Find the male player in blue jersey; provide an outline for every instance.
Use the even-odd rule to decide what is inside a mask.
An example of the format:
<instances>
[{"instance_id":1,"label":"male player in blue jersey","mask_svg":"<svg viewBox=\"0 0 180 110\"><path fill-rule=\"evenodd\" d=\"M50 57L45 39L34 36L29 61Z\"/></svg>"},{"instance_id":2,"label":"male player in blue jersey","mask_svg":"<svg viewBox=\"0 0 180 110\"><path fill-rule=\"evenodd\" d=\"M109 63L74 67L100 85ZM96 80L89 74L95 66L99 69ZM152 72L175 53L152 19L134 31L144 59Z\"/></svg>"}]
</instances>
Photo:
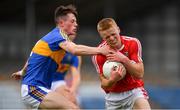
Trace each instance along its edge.
<instances>
[{"instance_id":1,"label":"male player in blue jersey","mask_svg":"<svg viewBox=\"0 0 180 110\"><path fill-rule=\"evenodd\" d=\"M62 94L66 97L71 101L76 104L78 104L76 98L77 89L78 89L80 82L80 74L81 62L81 58L80 56L76 56L68 52L66 52L66 54L62 61L60 62L59 67L55 73L53 79L53 81L51 86L51 90L60 92ZM23 76L23 72L25 73L27 67L25 67L19 71L12 74L12 78L17 79L15 80L20 80ZM71 39L76 38L70 36ZM70 76L72 77L67 77Z\"/></svg>"},{"instance_id":2,"label":"male player in blue jersey","mask_svg":"<svg viewBox=\"0 0 180 110\"><path fill-rule=\"evenodd\" d=\"M76 56L68 52L66 52L66 54L62 61L60 62L59 67L55 73L53 79L52 85L51 86L51 90L60 92L62 94L66 97L71 101L76 104L77 104L76 97L75 98L80 82L80 74L81 62L81 58L80 56ZM20 80L22 78L23 74L23 72L25 73L27 67L25 67L19 71L12 74L12 78L17 79L15 80ZM70 40L74 40L76 36L69 36ZM67 80L67 78L65 78L67 74L70 74L70 79L72 79L73 80L69 80L69 76ZM69 82L70 84L70 85L68 84Z\"/></svg>"},{"instance_id":3,"label":"male player in blue jersey","mask_svg":"<svg viewBox=\"0 0 180 110\"><path fill-rule=\"evenodd\" d=\"M54 74L60 65L58 63L62 61L66 54L66 52L69 52L75 55L88 55L101 54L106 55L110 53L112 51L105 47L101 48L91 47L83 45L78 45L70 41L68 36L75 35L77 30L77 26L78 26L76 19L77 13L75 7L71 6L60 6L56 9L55 14L56 28L40 39L33 48L30 56L28 59L26 72L22 79L21 96L25 103L29 105L33 108L52 109L78 109L79 107L70 101L65 97L61 94L55 91L50 90Z\"/></svg>"}]
</instances>

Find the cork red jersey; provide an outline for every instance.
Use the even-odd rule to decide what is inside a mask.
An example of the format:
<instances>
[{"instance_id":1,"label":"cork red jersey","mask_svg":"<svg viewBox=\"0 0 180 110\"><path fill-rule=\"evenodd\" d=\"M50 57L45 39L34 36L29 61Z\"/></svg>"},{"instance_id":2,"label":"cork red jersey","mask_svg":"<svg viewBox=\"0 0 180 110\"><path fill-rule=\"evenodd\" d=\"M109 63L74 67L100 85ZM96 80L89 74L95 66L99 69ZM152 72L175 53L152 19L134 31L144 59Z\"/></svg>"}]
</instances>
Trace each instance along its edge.
<instances>
[{"instance_id":1,"label":"cork red jersey","mask_svg":"<svg viewBox=\"0 0 180 110\"><path fill-rule=\"evenodd\" d=\"M138 39L130 37L124 36L120 36L122 44L122 46L119 50L119 52L123 53L125 55L131 60L132 60L132 63L135 63L142 62L142 50L141 45ZM103 88L105 91L106 92L122 92L134 89L135 88L144 86L144 83L142 79L138 79L133 76L127 71L127 72L125 76L122 80L119 81L114 85L110 88L107 89ZM103 64L104 64L106 60L106 56L98 54L93 56L92 59L97 71L99 74L103 74L103 69L102 71ZM107 45L106 41L104 41L98 46L101 47Z\"/></svg>"}]
</instances>

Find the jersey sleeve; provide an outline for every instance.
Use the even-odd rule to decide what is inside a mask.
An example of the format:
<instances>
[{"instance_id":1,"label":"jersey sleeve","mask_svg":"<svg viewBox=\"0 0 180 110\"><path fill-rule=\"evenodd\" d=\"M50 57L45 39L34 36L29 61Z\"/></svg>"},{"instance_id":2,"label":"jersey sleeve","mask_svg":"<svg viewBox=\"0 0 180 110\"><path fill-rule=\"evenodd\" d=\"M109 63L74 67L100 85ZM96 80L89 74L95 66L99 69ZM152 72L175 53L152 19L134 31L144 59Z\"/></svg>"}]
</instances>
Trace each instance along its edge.
<instances>
[{"instance_id":1,"label":"jersey sleeve","mask_svg":"<svg viewBox=\"0 0 180 110\"><path fill-rule=\"evenodd\" d=\"M60 49L59 44L67 40L66 39L64 36L66 36L57 28L54 29L44 37L42 38L42 42L43 41L47 42L49 47L52 51L56 51Z\"/></svg>"},{"instance_id":2,"label":"jersey sleeve","mask_svg":"<svg viewBox=\"0 0 180 110\"><path fill-rule=\"evenodd\" d=\"M60 37L64 39L64 41L71 41L67 35L65 33L65 31L64 33L61 29L60 31L59 34L60 32ZM59 44L60 46L62 42L59 42Z\"/></svg>"},{"instance_id":3,"label":"jersey sleeve","mask_svg":"<svg viewBox=\"0 0 180 110\"><path fill-rule=\"evenodd\" d=\"M132 60L137 63L140 62L142 62L142 49L140 41L137 39L133 39L135 40L132 40L129 51L131 52L129 52L130 54L129 56L130 60Z\"/></svg>"},{"instance_id":4,"label":"jersey sleeve","mask_svg":"<svg viewBox=\"0 0 180 110\"><path fill-rule=\"evenodd\" d=\"M97 72L100 74L104 73L103 72L102 67L103 69L103 65L105 61L105 60L104 56L100 55L95 55L92 57L92 61L95 67Z\"/></svg>"},{"instance_id":5,"label":"jersey sleeve","mask_svg":"<svg viewBox=\"0 0 180 110\"><path fill-rule=\"evenodd\" d=\"M79 60L77 56L74 56L72 62L71 61L71 66L75 66L73 67L78 68L79 64Z\"/></svg>"}]
</instances>

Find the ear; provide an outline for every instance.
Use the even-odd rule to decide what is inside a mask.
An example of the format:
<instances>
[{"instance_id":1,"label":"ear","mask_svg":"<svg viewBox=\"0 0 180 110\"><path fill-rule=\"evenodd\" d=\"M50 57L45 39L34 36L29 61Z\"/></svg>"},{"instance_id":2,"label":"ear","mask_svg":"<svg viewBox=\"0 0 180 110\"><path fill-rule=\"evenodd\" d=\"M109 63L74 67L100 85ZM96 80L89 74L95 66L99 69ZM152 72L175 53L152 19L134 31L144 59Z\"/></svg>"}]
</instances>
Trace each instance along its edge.
<instances>
[{"instance_id":1,"label":"ear","mask_svg":"<svg viewBox=\"0 0 180 110\"><path fill-rule=\"evenodd\" d=\"M58 23L58 24L60 27L64 27L64 23L63 20L59 20Z\"/></svg>"}]
</instances>

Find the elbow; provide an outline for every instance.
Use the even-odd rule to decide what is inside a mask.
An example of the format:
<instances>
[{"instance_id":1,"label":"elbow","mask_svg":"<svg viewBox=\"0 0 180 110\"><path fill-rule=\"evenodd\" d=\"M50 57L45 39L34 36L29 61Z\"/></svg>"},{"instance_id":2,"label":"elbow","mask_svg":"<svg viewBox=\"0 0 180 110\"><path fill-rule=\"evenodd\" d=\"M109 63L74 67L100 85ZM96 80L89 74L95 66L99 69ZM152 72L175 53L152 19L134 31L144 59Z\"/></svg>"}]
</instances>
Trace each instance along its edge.
<instances>
[{"instance_id":1,"label":"elbow","mask_svg":"<svg viewBox=\"0 0 180 110\"><path fill-rule=\"evenodd\" d=\"M73 44L67 47L69 48L66 49L64 49L74 55L78 55L79 51L78 53L79 50L77 45Z\"/></svg>"},{"instance_id":2,"label":"elbow","mask_svg":"<svg viewBox=\"0 0 180 110\"><path fill-rule=\"evenodd\" d=\"M76 55L77 56L81 55L81 53L80 55L78 51L74 49L72 52L72 54Z\"/></svg>"},{"instance_id":3,"label":"elbow","mask_svg":"<svg viewBox=\"0 0 180 110\"><path fill-rule=\"evenodd\" d=\"M144 76L144 67L143 67L138 70L140 71L137 71L137 77L138 79L142 79Z\"/></svg>"},{"instance_id":4,"label":"elbow","mask_svg":"<svg viewBox=\"0 0 180 110\"><path fill-rule=\"evenodd\" d=\"M71 50L71 52L73 55L77 55L75 54L77 53L75 49Z\"/></svg>"},{"instance_id":5,"label":"elbow","mask_svg":"<svg viewBox=\"0 0 180 110\"><path fill-rule=\"evenodd\" d=\"M140 79L142 79L144 76L144 70L140 70L142 71L139 71L133 75L137 78Z\"/></svg>"},{"instance_id":6,"label":"elbow","mask_svg":"<svg viewBox=\"0 0 180 110\"><path fill-rule=\"evenodd\" d=\"M77 46L75 47L71 50L71 52L73 55L77 55L77 56L81 55L81 53Z\"/></svg>"},{"instance_id":7,"label":"elbow","mask_svg":"<svg viewBox=\"0 0 180 110\"><path fill-rule=\"evenodd\" d=\"M141 79L142 79L144 75L142 74L144 73L139 73L136 77L136 78Z\"/></svg>"},{"instance_id":8,"label":"elbow","mask_svg":"<svg viewBox=\"0 0 180 110\"><path fill-rule=\"evenodd\" d=\"M104 89L107 89L111 87L110 85L102 85L101 83L101 87Z\"/></svg>"},{"instance_id":9,"label":"elbow","mask_svg":"<svg viewBox=\"0 0 180 110\"><path fill-rule=\"evenodd\" d=\"M102 83L101 86L103 88L107 89L112 87L115 83L116 82L110 81L106 83Z\"/></svg>"},{"instance_id":10,"label":"elbow","mask_svg":"<svg viewBox=\"0 0 180 110\"><path fill-rule=\"evenodd\" d=\"M73 54L74 55L78 55L78 52L76 48L72 49L69 51L69 52Z\"/></svg>"}]
</instances>

